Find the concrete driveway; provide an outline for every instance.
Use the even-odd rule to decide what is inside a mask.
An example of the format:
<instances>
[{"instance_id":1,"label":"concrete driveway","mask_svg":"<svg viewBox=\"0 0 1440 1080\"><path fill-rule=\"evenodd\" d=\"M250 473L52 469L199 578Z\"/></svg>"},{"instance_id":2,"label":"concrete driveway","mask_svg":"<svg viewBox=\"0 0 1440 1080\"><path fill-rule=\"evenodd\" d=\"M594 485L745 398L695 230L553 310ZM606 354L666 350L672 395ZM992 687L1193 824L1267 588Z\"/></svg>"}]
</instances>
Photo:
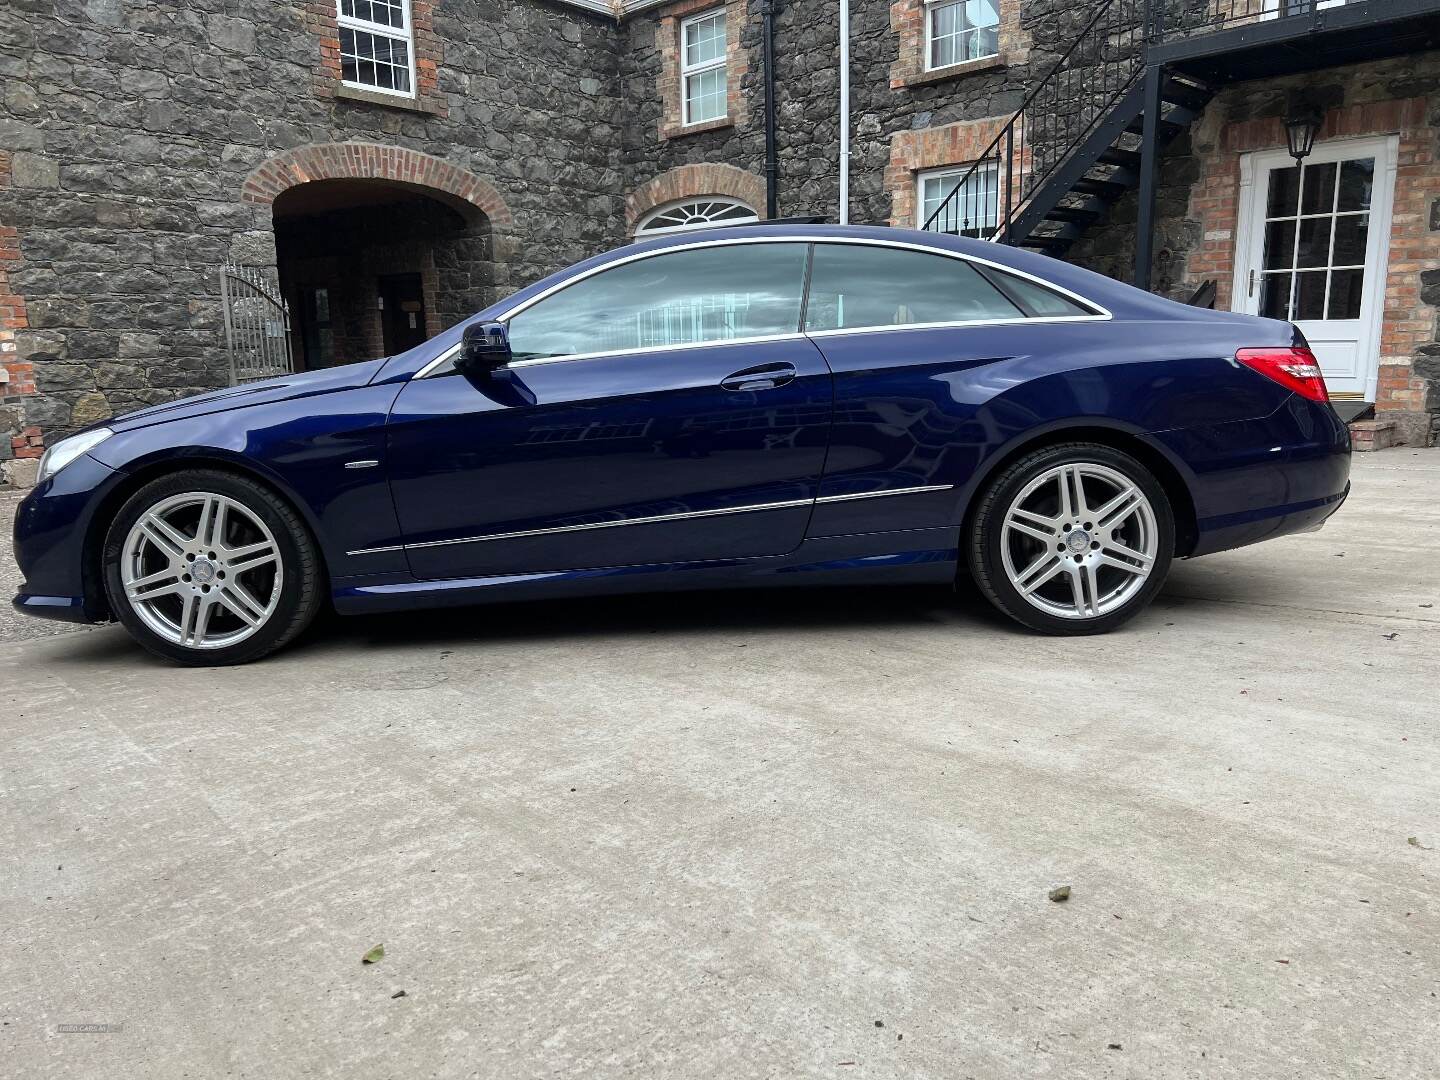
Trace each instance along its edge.
<instances>
[{"instance_id":1,"label":"concrete driveway","mask_svg":"<svg viewBox=\"0 0 1440 1080\"><path fill-rule=\"evenodd\" d=\"M284 655L245 669L186 672L149 660L115 627L32 638L0 646L0 1022L0 1074L21 1077L678 1077L1434 1078L1440 1060L1440 453L1399 450L1357 459L1354 499L1326 531L1182 565L1150 613L1112 637L1070 641L1028 636L991 617L981 603L923 591L707 596L538 605L330 624ZM119 1031L65 1032L74 1024L119 1025Z\"/></svg>"}]
</instances>

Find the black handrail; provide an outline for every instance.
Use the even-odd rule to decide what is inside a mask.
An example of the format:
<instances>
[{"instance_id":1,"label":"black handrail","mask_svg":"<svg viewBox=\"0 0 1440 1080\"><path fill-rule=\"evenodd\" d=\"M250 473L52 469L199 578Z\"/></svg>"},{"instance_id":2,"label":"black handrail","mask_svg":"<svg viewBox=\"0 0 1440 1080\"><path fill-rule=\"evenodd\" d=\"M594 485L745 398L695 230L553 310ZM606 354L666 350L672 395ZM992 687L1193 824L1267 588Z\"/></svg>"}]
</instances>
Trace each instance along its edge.
<instances>
[{"instance_id":1,"label":"black handrail","mask_svg":"<svg viewBox=\"0 0 1440 1080\"><path fill-rule=\"evenodd\" d=\"M1038 82L1000 132L923 223L922 228L979 236L1010 243L1014 216L1035 189L1093 129L1135 81L1144 67L1144 42L1154 0L1106 0L1042 80ZM1104 44L1116 35L1136 34L1131 55L1120 60L1121 69L1104 57ZM1099 65L1090 64L1094 58L1086 46L1099 46ZM993 169L994 183L987 177L974 180ZM1077 80L1084 81L1077 94ZM1098 92L1092 80L1099 78Z\"/></svg>"},{"instance_id":2,"label":"black handrail","mask_svg":"<svg viewBox=\"0 0 1440 1080\"><path fill-rule=\"evenodd\" d=\"M1148 49L1170 39L1200 35L1272 20L1308 19L1318 28L1338 5L1332 0L1106 0L1050 70L1042 78L980 156L925 219L921 228L970 235L1012 244L1026 239L1015 234L1014 224L1031 197L1136 84L1146 67ZM1106 43L1128 37L1133 48L1106 58ZM1369 7L1380 0L1346 0L1343 6Z\"/></svg>"}]
</instances>

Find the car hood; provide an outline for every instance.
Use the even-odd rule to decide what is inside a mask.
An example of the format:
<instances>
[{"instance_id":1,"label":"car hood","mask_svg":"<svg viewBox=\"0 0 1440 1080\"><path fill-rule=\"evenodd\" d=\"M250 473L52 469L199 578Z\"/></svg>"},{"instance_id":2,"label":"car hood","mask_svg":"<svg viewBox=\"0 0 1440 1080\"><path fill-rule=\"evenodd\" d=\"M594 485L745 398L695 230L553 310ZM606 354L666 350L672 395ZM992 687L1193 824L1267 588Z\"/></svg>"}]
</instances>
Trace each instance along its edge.
<instances>
[{"instance_id":1,"label":"car hood","mask_svg":"<svg viewBox=\"0 0 1440 1080\"><path fill-rule=\"evenodd\" d=\"M174 420L358 387L368 384L386 361L382 359L278 377L213 391L146 408L104 421L102 425L116 432L126 431Z\"/></svg>"}]
</instances>

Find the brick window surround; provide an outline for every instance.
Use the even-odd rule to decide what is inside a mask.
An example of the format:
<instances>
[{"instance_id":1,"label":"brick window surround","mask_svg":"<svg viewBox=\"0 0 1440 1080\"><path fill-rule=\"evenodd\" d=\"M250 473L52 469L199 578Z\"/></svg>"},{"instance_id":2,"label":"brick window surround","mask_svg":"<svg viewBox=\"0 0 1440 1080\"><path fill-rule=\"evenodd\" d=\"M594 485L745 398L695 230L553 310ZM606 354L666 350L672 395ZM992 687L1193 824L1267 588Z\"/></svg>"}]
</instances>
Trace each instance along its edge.
<instances>
[{"instance_id":1,"label":"brick window surround","mask_svg":"<svg viewBox=\"0 0 1440 1080\"><path fill-rule=\"evenodd\" d=\"M1413 360L1422 347L1435 342L1437 310L1422 299L1422 272L1440 263L1440 232L1430 229L1430 206L1440 195L1440 166L1435 153L1440 130L1427 125L1427 98L1413 98L1353 105L1332 110L1325 117L1318 141L1399 134L1399 148L1381 340L1376 412L1383 419L1388 414L1421 425L1426 411L1428 381L1414 376ZM1264 118L1228 124L1221 128L1213 150L1200 154L1201 174L1191 193L1190 216L1201 223L1201 243L1187 258L1187 285L1192 288L1208 278L1216 281L1216 309L1231 308L1241 186L1241 154L1286 146L1285 132L1280 118ZM1419 428L1406 434L1424 444Z\"/></svg>"},{"instance_id":2,"label":"brick window surround","mask_svg":"<svg viewBox=\"0 0 1440 1080\"><path fill-rule=\"evenodd\" d=\"M29 327L25 297L12 291L8 270L22 258L17 227L0 222L0 404L9 404L35 392L33 364L19 358L17 335ZM18 458L39 458L43 453L43 441L39 427L24 427L16 431L8 427L0 434L10 439L10 456ZM10 152L0 150L0 193L10 186L12 159Z\"/></svg>"},{"instance_id":3,"label":"brick window surround","mask_svg":"<svg viewBox=\"0 0 1440 1080\"><path fill-rule=\"evenodd\" d=\"M411 0L411 11L415 72L415 95L411 98L343 85L336 0L308 0L304 10L304 26L318 41L319 52L314 77L314 88L317 97L369 103L444 117L448 114L448 103L438 88L438 70L443 61L443 45L433 29L434 0Z\"/></svg>"},{"instance_id":4,"label":"brick window surround","mask_svg":"<svg viewBox=\"0 0 1440 1080\"><path fill-rule=\"evenodd\" d=\"M659 137L663 140L729 127L743 128L748 125L742 82L748 70L748 55L739 42L747 20L747 0L726 0L723 4L713 0L680 0L662 9L656 28L656 46L662 62L656 88L662 102L662 113L659 125ZM681 23L690 16L721 8L725 9L726 39L727 115L711 121L686 126L683 122L681 71Z\"/></svg>"},{"instance_id":5,"label":"brick window surround","mask_svg":"<svg viewBox=\"0 0 1440 1080\"><path fill-rule=\"evenodd\" d=\"M999 51L997 55L927 70L926 35L927 3L923 0L894 0L890 7L890 26L899 36L899 60L890 67L889 77L892 90L911 87L1022 63L1027 59L1030 45L1030 36L1021 26L1020 16L1023 0L999 0Z\"/></svg>"},{"instance_id":6,"label":"brick window surround","mask_svg":"<svg viewBox=\"0 0 1440 1080\"><path fill-rule=\"evenodd\" d=\"M935 128L899 131L892 136L890 162L885 173L885 187L891 196L890 224L895 227L917 228L917 173L936 168L967 165L979 160L1010 118L1005 116L960 122ZM1020 172L1027 171L1026 159L1020 162Z\"/></svg>"},{"instance_id":7,"label":"brick window surround","mask_svg":"<svg viewBox=\"0 0 1440 1080\"><path fill-rule=\"evenodd\" d=\"M636 189L627 197L625 206L627 231L633 232L638 222L652 209L685 198L712 195L725 195L739 200L750 206L763 218L767 198L764 178L731 165L708 163L683 165L656 176Z\"/></svg>"}]
</instances>

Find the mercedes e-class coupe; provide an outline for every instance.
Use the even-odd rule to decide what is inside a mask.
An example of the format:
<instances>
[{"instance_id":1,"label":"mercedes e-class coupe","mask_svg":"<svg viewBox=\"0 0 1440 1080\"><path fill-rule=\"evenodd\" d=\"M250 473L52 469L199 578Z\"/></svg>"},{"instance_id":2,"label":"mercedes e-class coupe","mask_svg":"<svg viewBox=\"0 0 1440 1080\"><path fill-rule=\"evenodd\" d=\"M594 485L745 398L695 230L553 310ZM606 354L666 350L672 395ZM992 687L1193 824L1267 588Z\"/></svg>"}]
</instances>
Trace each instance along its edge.
<instances>
[{"instance_id":1,"label":"mercedes e-class coupe","mask_svg":"<svg viewBox=\"0 0 1440 1080\"><path fill-rule=\"evenodd\" d=\"M1076 635L1112 630L1147 607L1176 558L1203 555L1320 525L1348 494L1349 434L1331 407L1315 357L1292 324L1180 305L1043 256L968 239L883 228L760 225L680 234L605 253L530 286L413 350L387 358L234 387L127 414L54 443L15 519L15 551L26 582L14 603L25 613L86 622L118 620L148 649L186 665L251 661L291 641L327 601L343 614L583 594L724 587L897 582L948 584L967 574L998 609L1036 631Z\"/></svg>"}]
</instances>

